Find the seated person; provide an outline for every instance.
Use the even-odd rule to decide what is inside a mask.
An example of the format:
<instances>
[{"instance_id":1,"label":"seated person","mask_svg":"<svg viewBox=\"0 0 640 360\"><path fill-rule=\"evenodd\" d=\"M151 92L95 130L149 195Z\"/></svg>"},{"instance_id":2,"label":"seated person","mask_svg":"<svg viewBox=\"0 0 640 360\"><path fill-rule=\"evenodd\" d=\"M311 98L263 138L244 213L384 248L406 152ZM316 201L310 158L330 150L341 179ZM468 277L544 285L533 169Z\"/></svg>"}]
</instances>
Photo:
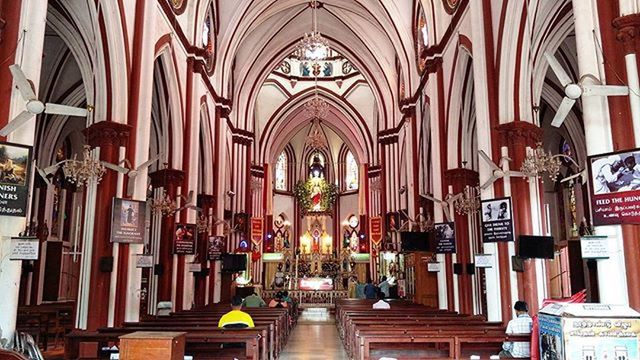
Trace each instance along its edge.
<instances>
[{"instance_id":1,"label":"seated person","mask_svg":"<svg viewBox=\"0 0 640 360\"><path fill-rule=\"evenodd\" d=\"M528 313L528 306L526 302L522 301L517 301L514 306L516 313L516 318L510 320L506 329L506 335L514 334L512 335L521 334L530 334L532 327L532 320ZM530 342L505 342L503 345L503 350L499 353L500 358L530 358Z\"/></svg>"},{"instance_id":2,"label":"seated person","mask_svg":"<svg viewBox=\"0 0 640 360\"><path fill-rule=\"evenodd\" d=\"M293 300L289 295L288 291L283 291L283 297L282 299L290 305L293 305Z\"/></svg>"},{"instance_id":3,"label":"seated person","mask_svg":"<svg viewBox=\"0 0 640 360\"><path fill-rule=\"evenodd\" d=\"M218 328L251 328L255 327L252 317L248 314L242 311L241 310L243 302L242 298L236 295L232 298L231 303L231 308L233 309L221 317L219 321Z\"/></svg>"},{"instance_id":4,"label":"seated person","mask_svg":"<svg viewBox=\"0 0 640 360\"><path fill-rule=\"evenodd\" d=\"M376 286L372 284L372 281L369 277L366 284L364 288L364 294L366 299L377 299L377 290Z\"/></svg>"},{"instance_id":5,"label":"seated person","mask_svg":"<svg viewBox=\"0 0 640 360\"><path fill-rule=\"evenodd\" d=\"M284 300L283 292L279 291L275 294L275 298L270 301L269 306L271 308L286 308L288 307L288 303Z\"/></svg>"},{"instance_id":6,"label":"seated person","mask_svg":"<svg viewBox=\"0 0 640 360\"><path fill-rule=\"evenodd\" d=\"M245 307L249 308L266 307L266 302L254 291L251 295L247 296L244 300Z\"/></svg>"},{"instance_id":7,"label":"seated person","mask_svg":"<svg viewBox=\"0 0 640 360\"><path fill-rule=\"evenodd\" d=\"M384 292L380 291L378 293L378 298L379 300L375 303L373 304L372 308L375 309L389 309L391 308L389 303L388 303L383 300L384 296Z\"/></svg>"}]
</instances>

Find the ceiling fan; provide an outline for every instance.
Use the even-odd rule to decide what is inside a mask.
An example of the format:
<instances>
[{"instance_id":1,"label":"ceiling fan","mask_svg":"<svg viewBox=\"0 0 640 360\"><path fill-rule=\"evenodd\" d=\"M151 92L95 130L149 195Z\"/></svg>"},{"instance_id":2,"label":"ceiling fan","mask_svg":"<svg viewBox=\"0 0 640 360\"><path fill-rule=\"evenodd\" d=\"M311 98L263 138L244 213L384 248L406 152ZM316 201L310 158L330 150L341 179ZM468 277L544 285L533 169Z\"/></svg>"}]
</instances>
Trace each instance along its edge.
<instances>
[{"instance_id":1,"label":"ceiling fan","mask_svg":"<svg viewBox=\"0 0 640 360\"><path fill-rule=\"evenodd\" d=\"M561 181L560 179L560 183L565 183L577 178L581 177L582 184L586 184L587 180L587 170L586 168L581 170L577 173L562 179Z\"/></svg>"},{"instance_id":2,"label":"ceiling fan","mask_svg":"<svg viewBox=\"0 0 640 360\"><path fill-rule=\"evenodd\" d=\"M510 171L512 170L504 171L502 168L503 163L506 161L513 161L508 157L504 156L500 159L498 164L495 164L489 156L481 149L479 152L480 157L492 168L492 175L485 183L480 186L480 189L483 190L489 187L496 181L502 178L507 177L526 177L523 173L516 171Z\"/></svg>"},{"instance_id":3,"label":"ceiling fan","mask_svg":"<svg viewBox=\"0 0 640 360\"><path fill-rule=\"evenodd\" d=\"M127 190L130 197L133 193L134 185L134 181L141 171L146 169L161 158L164 156L160 153L139 165L138 167L134 168L131 164L128 159L124 159L117 164L113 164L105 162L101 162L105 167L128 176L128 183ZM120 166L121 164L126 166Z\"/></svg>"},{"instance_id":4,"label":"ceiling fan","mask_svg":"<svg viewBox=\"0 0 640 360\"><path fill-rule=\"evenodd\" d=\"M590 74L583 75L577 83L574 83L570 77L566 72L555 56L549 53L545 53L544 55L553 71L564 88L565 96L552 121L551 125L555 127L560 127L568 115L576 101L582 96L625 96L629 94L629 88L626 86L608 85L601 84L601 81L594 76ZM584 84L584 82L588 77L596 82L596 85Z\"/></svg>"},{"instance_id":5,"label":"ceiling fan","mask_svg":"<svg viewBox=\"0 0 640 360\"><path fill-rule=\"evenodd\" d=\"M22 126L34 116L43 113L71 116L86 117L89 111L85 108L81 108L51 103L44 103L37 99L31 82L26 77L26 76L18 64L8 66L18 89L22 97L26 102L25 109L6 125L4 128L0 129L0 136L7 136Z\"/></svg>"},{"instance_id":6,"label":"ceiling fan","mask_svg":"<svg viewBox=\"0 0 640 360\"><path fill-rule=\"evenodd\" d=\"M455 201L463 196L461 192L460 194L447 194L444 200L436 198L431 195L427 194L421 194L421 196L433 202L441 205L443 209L444 215L447 222L451 222L450 210L452 205Z\"/></svg>"},{"instance_id":7,"label":"ceiling fan","mask_svg":"<svg viewBox=\"0 0 640 360\"><path fill-rule=\"evenodd\" d=\"M182 195L178 196L183 200L184 205L176 210L175 213L177 213L183 210L188 209L194 210L198 212L202 212L202 208L196 206L194 201L195 199L194 194L194 190L190 191L187 197L186 197Z\"/></svg>"}]
</instances>

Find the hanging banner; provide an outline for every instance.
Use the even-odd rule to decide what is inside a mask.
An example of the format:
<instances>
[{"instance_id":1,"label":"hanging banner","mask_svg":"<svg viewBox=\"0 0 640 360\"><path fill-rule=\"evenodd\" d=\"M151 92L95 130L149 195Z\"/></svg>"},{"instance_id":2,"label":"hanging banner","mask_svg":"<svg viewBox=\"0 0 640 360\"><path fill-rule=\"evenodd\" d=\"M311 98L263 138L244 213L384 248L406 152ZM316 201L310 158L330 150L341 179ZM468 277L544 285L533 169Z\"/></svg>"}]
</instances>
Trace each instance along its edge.
<instances>
[{"instance_id":1,"label":"hanging banner","mask_svg":"<svg viewBox=\"0 0 640 360\"><path fill-rule=\"evenodd\" d=\"M435 251L437 254L456 253L455 232L455 227L454 222L446 222L444 223L438 223L434 224L435 234Z\"/></svg>"},{"instance_id":2,"label":"hanging banner","mask_svg":"<svg viewBox=\"0 0 640 360\"><path fill-rule=\"evenodd\" d=\"M31 157L31 147L22 145L4 142L0 142L0 216L5 216L26 217L26 212L29 188L29 184Z\"/></svg>"},{"instance_id":3,"label":"hanging banner","mask_svg":"<svg viewBox=\"0 0 640 360\"><path fill-rule=\"evenodd\" d=\"M191 255L195 254L196 232L196 224L184 224L176 223L175 226L173 248L173 254L182 255Z\"/></svg>"},{"instance_id":4,"label":"hanging banner","mask_svg":"<svg viewBox=\"0 0 640 360\"><path fill-rule=\"evenodd\" d=\"M210 236L208 239L208 249L207 256L208 260L212 260L213 261L222 259L222 254L225 248L225 236Z\"/></svg>"},{"instance_id":5,"label":"hanging banner","mask_svg":"<svg viewBox=\"0 0 640 360\"><path fill-rule=\"evenodd\" d=\"M39 256L39 242L38 238L34 237L11 237L10 253L9 260L37 260Z\"/></svg>"},{"instance_id":6,"label":"hanging banner","mask_svg":"<svg viewBox=\"0 0 640 360\"><path fill-rule=\"evenodd\" d=\"M369 220L370 238L372 243L376 245L380 244L382 240L383 236L382 231L382 218L380 217L370 217Z\"/></svg>"},{"instance_id":7,"label":"hanging banner","mask_svg":"<svg viewBox=\"0 0 640 360\"><path fill-rule=\"evenodd\" d=\"M143 244L145 239L145 231L147 206L146 202L119 198L113 198L112 205L111 233L110 236L111 242L118 243Z\"/></svg>"},{"instance_id":8,"label":"hanging banner","mask_svg":"<svg viewBox=\"0 0 640 360\"><path fill-rule=\"evenodd\" d=\"M640 149L628 150L597 155L588 157L588 162L592 219L594 226L620 224L640 224Z\"/></svg>"},{"instance_id":9,"label":"hanging banner","mask_svg":"<svg viewBox=\"0 0 640 360\"><path fill-rule=\"evenodd\" d=\"M496 199L482 200L481 204L482 228L482 232L483 242L487 243L492 242L503 242L514 241L514 234L512 216L513 218L511 197L505 197Z\"/></svg>"},{"instance_id":10,"label":"hanging banner","mask_svg":"<svg viewBox=\"0 0 640 360\"><path fill-rule=\"evenodd\" d=\"M255 218L251 218L251 240L254 245L258 245L262 242L263 236L263 218L257 218L253 217Z\"/></svg>"}]
</instances>

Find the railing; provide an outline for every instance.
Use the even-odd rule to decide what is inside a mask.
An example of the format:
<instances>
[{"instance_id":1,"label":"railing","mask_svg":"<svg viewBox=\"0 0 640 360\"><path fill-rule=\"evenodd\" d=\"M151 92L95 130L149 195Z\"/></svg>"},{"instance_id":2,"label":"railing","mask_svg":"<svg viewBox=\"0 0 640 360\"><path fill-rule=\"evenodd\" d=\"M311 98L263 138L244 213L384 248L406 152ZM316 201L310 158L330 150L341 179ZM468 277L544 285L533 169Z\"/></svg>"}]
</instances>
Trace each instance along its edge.
<instances>
[{"instance_id":1,"label":"railing","mask_svg":"<svg viewBox=\"0 0 640 360\"><path fill-rule=\"evenodd\" d=\"M297 301L301 307L335 307L335 303L337 299L348 298L348 290L320 290L316 291L312 290L289 290L288 292L290 297ZM276 293L282 290L262 290L262 296L265 300L274 298Z\"/></svg>"}]
</instances>

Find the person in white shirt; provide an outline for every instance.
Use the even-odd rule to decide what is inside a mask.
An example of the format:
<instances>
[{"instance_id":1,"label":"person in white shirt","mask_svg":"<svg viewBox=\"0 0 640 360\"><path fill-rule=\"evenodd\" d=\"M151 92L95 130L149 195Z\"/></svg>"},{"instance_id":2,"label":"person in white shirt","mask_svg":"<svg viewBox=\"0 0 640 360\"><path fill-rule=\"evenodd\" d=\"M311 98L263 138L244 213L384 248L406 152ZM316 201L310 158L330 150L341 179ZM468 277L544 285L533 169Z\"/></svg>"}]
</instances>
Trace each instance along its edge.
<instances>
[{"instance_id":1,"label":"person in white shirt","mask_svg":"<svg viewBox=\"0 0 640 360\"><path fill-rule=\"evenodd\" d=\"M390 309L390 304L384 301L383 299L383 295L380 291L378 294L378 298L379 300L375 303L373 305L373 309Z\"/></svg>"},{"instance_id":2,"label":"person in white shirt","mask_svg":"<svg viewBox=\"0 0 640 360\"><path fill-rule=\"evenodd\" d=\"M388 281L386 276L382 276L381 281L378 285L378 286L383 294L385 298L389 297L390 291L389 286L390 288L390 285Z\"/></svg>"},{"instance_id":3,"label":"person in white shirt","mask_svg":"<svg viewBox=\"0 0 640 360\"><path fill-rule=\"evenodd\" d=\"M619 155L612 155L608 157L599 159L593 162L592 167L593 172L595 178L593 183L594 187L594 194L603 194L618 190L616 183L623 174L625 168L622 160Z\"/></svg>"},{"instance_id":4,"label":"person in white shirt","mask_svg":"<svg viewBox=\"0 0 640 360\"><path fill-rule=\"evenodd\" d=\"M528 306L526 302L522 301L517 301L514 306L516 313L516 318L510 320L506 329L506 334L513 335L530 334L532 327L532 320L528 313ZM503 350L499 353L500 358L530 358L530 342L505 342L503 345Z\"/></svg>"}]
</instances>

